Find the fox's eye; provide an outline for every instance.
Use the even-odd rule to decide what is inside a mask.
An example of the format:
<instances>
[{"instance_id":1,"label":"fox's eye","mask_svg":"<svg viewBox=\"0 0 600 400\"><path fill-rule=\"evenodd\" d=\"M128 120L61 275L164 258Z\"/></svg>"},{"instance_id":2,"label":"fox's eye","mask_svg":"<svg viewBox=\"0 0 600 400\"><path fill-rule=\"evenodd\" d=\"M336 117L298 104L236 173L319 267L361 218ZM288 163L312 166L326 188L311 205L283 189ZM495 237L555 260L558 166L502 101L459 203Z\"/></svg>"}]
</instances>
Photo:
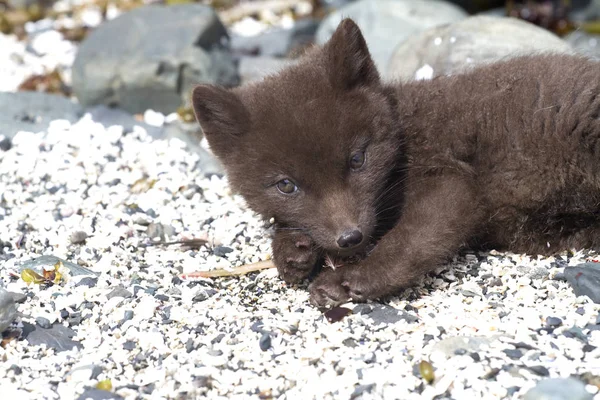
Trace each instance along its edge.
<instances>
[{"instance_id":1,"label":"fox's eye","mask_svg":"<svg viewBox=\"0 0 600 400\"><path fill-rule=\"evenodd\" d=\"M277 182L276 186L279 191L284 194L291 194L297 191L299 189L298 188L295 183L288 179L284 179L278 182Z\"/></svg>"},{"instance_id":2,"label":"fox's eye","mask_svg":"<svg viewBox=\"0 0 600 400\"><path fill-rule=\"evenodd\" d=\"M356 170L360 168L364 165L365 159L365 153L363 150L352 155L350 159L350 165L351 169Z\"/></svg>"}]
</instances>

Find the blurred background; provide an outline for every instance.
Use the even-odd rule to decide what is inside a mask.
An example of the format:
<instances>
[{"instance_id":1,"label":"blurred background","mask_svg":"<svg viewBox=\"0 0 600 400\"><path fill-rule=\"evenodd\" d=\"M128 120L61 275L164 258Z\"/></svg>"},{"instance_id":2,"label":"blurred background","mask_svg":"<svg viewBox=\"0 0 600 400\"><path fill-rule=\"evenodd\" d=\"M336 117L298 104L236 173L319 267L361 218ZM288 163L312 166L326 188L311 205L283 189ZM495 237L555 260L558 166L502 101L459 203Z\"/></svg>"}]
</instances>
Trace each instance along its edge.
<instances>
[{"instance_id":1,"label":"blurred background","mask_svg":"<svg viewBox=\"0 0 600 400\"><path fill-rule=\"evenodd\" d=\"M197 127L188 104L190 89L197 83L213 83L231 87L258 79L294 62L309 45L325 43L343 16L352 17L361 27L381 73L387 79L428 79L437 75L458 73L478 64L516 55L547 51L578 53L600 59L600 0L245 0L0 0L0 105L6 110L0 118L0 135L10 136L20 129L40 131L53 119L77 120L86 112L102 123L122 125L127 128L140 123L155 137L176 136L186 139Z\"/></svg>"}]
</instances>

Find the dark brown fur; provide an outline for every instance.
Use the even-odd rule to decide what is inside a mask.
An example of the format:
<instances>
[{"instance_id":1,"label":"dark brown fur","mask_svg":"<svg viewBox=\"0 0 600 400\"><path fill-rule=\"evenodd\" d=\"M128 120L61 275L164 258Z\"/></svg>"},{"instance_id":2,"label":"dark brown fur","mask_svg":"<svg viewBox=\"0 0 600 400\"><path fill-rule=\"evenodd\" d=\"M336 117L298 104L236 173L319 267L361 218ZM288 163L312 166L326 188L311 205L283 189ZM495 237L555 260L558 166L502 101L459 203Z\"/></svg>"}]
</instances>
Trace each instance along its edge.
<instances>
[{"instance_id":1,"label":"dark brown fur","mask_svg":"<svg viewBox=\"0 0 600 400\"><path fill-rule=\"evenodd\" d=\"M338 259L360 253L376 242L374 249L363 259L336 269L324 269L311 283L311 301L317 305L333 305L350 299L361 301L389 294L412 283L465 246L541 254L548 254L569 248L600 248L600 64L580 57L565 55L544 55L519 58L475 69L467 74L418 82L382 84L360 31L351 20L344 20L328 44L307 54L301 63L261 82L229 91L215 86L198 86L192 95L197 116L214 153L224 162L232 188L240 192L255 211L278 222L273 242L273 258L284 280L294 283L306 277L326 254ZM341 249L335 241L346 229L359 229L366 238L353 249ZM300 189L292 194L281 194L275 186L281 179L291 179ZM365 149L366 163L357 171L349 169L349 158Z\"/></svg>"}]
</instances>

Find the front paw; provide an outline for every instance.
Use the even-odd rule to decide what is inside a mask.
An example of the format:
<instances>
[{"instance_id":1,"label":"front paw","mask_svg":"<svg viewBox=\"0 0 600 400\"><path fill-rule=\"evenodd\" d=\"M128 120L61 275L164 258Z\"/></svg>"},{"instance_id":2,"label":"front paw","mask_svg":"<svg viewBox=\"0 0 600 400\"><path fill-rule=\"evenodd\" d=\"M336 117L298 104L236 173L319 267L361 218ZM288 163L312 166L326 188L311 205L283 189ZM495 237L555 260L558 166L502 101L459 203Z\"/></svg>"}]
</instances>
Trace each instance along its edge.
<instances>
[{"instance_id":1,"label":"front paw","mask_svg":"<svg viewBox=\"0 0 600 400\"><path fill-rule=\"evenodd\" d=\"M315 267L320 257L320 253L315 248L312 238L308 235L302 232L277 232L273 238L272 246L273 250L273 260L278 270L279 275L286 283L291 284L297 283L308 277Z\"/></svg>"},{"instance_id":2,"label":"front paw","mask_svg":"<svg viewBox=\"0 0 600 400\"><path fill-rule=\"evenodd\" d=\"M393 287L384 275L375 270L369 269L365 263L358 263L360 264L349 265L333 270L326 270L317 276L309 288L310 294L310 301L314 306L321 307L333 307L351 300L356 303L364 302L381 296L387 294L393 290Z\"/></svg>"}]
</instances>

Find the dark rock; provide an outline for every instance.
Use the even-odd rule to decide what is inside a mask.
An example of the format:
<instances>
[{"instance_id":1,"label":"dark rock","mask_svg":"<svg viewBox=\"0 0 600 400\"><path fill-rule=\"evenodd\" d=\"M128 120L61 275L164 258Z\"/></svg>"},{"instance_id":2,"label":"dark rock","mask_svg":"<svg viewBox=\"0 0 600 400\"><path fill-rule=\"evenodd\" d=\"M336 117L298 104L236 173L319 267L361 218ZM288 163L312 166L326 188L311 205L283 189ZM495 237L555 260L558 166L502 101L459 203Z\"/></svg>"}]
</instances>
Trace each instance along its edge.
<instances>
[{"instance_id":1,"label":"dark rock","mask_svg":"<svg viewBox=\"0 0 600 400\"><path fill-rule=\"evenodd\" d=\"M169 6L154 5L137 8L99 26L80 45L73 67L73 90L82 105L104 104L119 107L131 113L140 113L150 109L166 113L172 112L187 101L192 87L199 83L214 83L226 86L238 85L239 80L233 58L227 49L229 40L225 28L212 8L199 4L181 4Z\"/></svg>"},{"instance_id":2,"label":"dark rock","mask_svg":"<svg viewBox=\"0 0 600 400\"><path fill-rule=\"evenodd\" d=\"M234 249L224 246L216 246L213 250L213 254L220 257L224 257L227 254L232 252L233 250Z\"/></svg>"},{"instance_id":3,"label":"dark rock","mask_svg":"<svg viewBox=\"0 0 600 400\"><path fill-rule=\"evenodd\" d=\"M481 357L478 353L474 352L473 352L468 355L476 362L480 362L481 361Z\"/></svg>"},{"instance_id":4,"label":"dark rock","mask_svg":"<svg viewBox=\"0 0 600 400\"><path fill-rule=\"evenodd\" d=\"M124 400L124 398L117 394L110 391L102 390L94 388L86 388L84 392L76 399L79 400Z\"/></svg>"},{"instance_id":5,"label":"dark rock","mask_svg":"<svg viewBox=\"0 0 600 400\"><path fill-rule=\"evenodd\" d=\"M522 354L521 350L517 349L506 349L502 351L510 358L514 360L517 360L521 358L523 354Z\"/></svg>"},{"instance_id":6,"label":"dark rock","mask_svg":"<svg viewBox=\"0 0 600 400\"><path fill-rule=\"evenodd\" d=\"M129 298L133 296L133 294L128 290L121 286L114 288L110 293L106 294L107 299L111 299L115 297Z\"/></svg>"},{"instance_id":7,"label":"dark rock","mask_svg":"<svg viewBox=\"0 0 600 400\"><path fill-rule=\"evenodd\" d=\"M225 336L225 334L223 333L219 333L215 338L211 339L211 344L213 344L220 343L221 341Z\"/></svg>"},{"instance_id":8,"label":"dark rock","mask_svg":"<svg viewBox=\"0 0 600 400\"><path fill-rule=\"evenodd\" d=\"M48 329L52 328L52 325L48 319L44 317L37 317L35 320L38 326L44 329Z\"/></svg>"},{"instance_id":9,"label":"dark rock","mask_svg":"<svg viewBox=\"0 0 600 400\"><path fill-rule=\"evenodd\" d=\"M24 303L27 299L27 295L23 293L12 292L8 292L11 296L12 297L14 302L20 304Z\"/></svg>"},{"instance_id":10,"label":"dark rock","mask_svg":"<svg viewBox=\"0 0 600 400\"><path fill-rule=\"evenodd\" d=\"M321 45L328 40L343 18L350 17L358 24L362 31L374 61L382 73L386 70L390 57L397 45L401 43L414 34L429 28L454 22L464 19L468 15L462 9L446 2L440 1L384 0L373 1L369 0L362 0L350 4L330 14L321 24L316 35L316 42Z\"/></svg>"},{"instance_id":11,"label":"dark rock","mask_svg":"<svg viewBox=\"0 0 600 400\"><path fill-rule=\"evenodd\" d=\"M549 376L549 371L546 367L539 365L535 366L531 366L527 368L539 376L541 376L545 377Z\"/></svg>"},{"instance_id":12,"label":"dark rock","mask_svg":"<svg viewBox=\"0 0 600 400\"><path fill-rule=\"evenodd\" d=\"M598 263L588 262L590 263L585 263L572 267L565 267L564 272L565 277L569 283L573 288L575 295L580 296L587 296L595 303L600 303L600 266Z\"/></svg>"},{"instance_id":13,"label":"dark rock","mask_svg":"<svg viewBox=\"0 0 600 400\"><path fill-rule=\"evenodd\" d=\"M85 242L88 237L87 233L83 231L76 231L71 234L70 238L70 242L73 244L80 244L85 243Z\"/></svg>"},{"instance_id":14,"label":"dark rock","mask_svg":"<svg viewBox=\"0 0 600 400\"><path fill-rule=\"evenodd\" d=\"M3 111L0 114L0 127L2 127L2 134L5 138L3 147L7 147L9 142L5 142L6 138L13 138L18 131L26 131L36 133L42 131L46 131L51 121L58 119L68 120L72 123L78 121L83 113L81 107L71 101L66 97L39 92L23 92L0 92L0 107Z\"/></svg>"},{"instance_id":15,"label":"dark rock","mask_svg":"<svg viewBox=\"0 0 600 400\"><path fill-rule=\"evenodd\" d=\"M594 351L597 347L592 345L586 344L582 347L582 350L585 352L589 352Z\"/></svg>"},{"instance_id":16,"label":"dark rock","mask_svg":"<svg viewBox=\"0 0 600 400\"><path fill-rule=\"evenodd\" d=\"M270 347L271 349L271 337L269 333L263 333L259 341L259 346L262 351L267 351Z\"/></svg>"},{"instance_id":17,"label":"dark rock","mask_svg":"<svg viewBox=\"0 0 600 400\"><path fill-rule=\"evenodd\" d=\"M546 326L551 327L558 327L562 325L562 319L557 317L547 317L546 320Z\"/></svg>"},{"instance_id":18,"label":"dark rock","mask_svg":"<svg viewBox=\"0 0 600 400\"><path fill-rule=\"evenodd\" d=\"M10 138L3 135L0 135L0 150L5 151L7 151L11 149L12 147L12 143Z\"/></svg>"},{"instance_id":19,"label":"dark rock","mask_svg":"<svg viewBox=\"0 0 600 400\"><path fill-rule=\"evenodd\" d=\"M515 18L499 18L484 16L475 16L450 25L433 28L411 37L396 48L387 69L387 77L394 79L428 79L436 76L460 73L474 66L518 55L545 52L573 52L570 46L549 31Z\"/></svg>"},{"instance_id":20,"label":"dark rock","mask_svg":"<svg viewBox=\"0 0 600 400\"><path fill-rule=\"evenodd\" d=\"M216 290L208 288L202 288L192 299L193 302L201 302L206 300L216 294L217 292Z\"/></svg>"},{"instance_id":21,"label":"dark rock","mask_svg":"<svg viewBox=\"0 0 600 400\"><path fill-rule=\"evenodd\" d=\"M50 329L39 329L34 325L24 322L22 337L27 340L29 344L33 346L45 344L47 347L52 348L57 352L72 350L73 347L82 348L83 346L78 342L71 340L71 338L75 336L75 331L60 324L53 324Z\"/></svg>"},{"instance_id":22,"label":"dark rock","mask_svg":"<svg viewBox=\"0 0 600 400\"><path fill-rule=\"evenodd\" d=\"M130 351L135 349L136 347L136 342L129 340L123 343L123 349L126 350Z\"/></svg>"},{"instance_id":23,"label":"dark rock","mask_svg":"<svg viewBox=\"0 0 600 400\"><path fill-rule=\"evenodd\" d=\"M459 348L454 351L455 356L456 355L465 355L467 352L467 350L463 348Z\"/></svg>"},{"instance_id":24,"label":"dark rock","mask_svg":"<svg viewBox=\"0 0 600 400\"><path fill-rule=\"evenodd\" d=\"M348 347L353 348L357 347L358 345L355 340L351 338L347 338L342 341L342 345L343 344Z\"/></svg>"},{"instance_id":25,"label":"dark rock","mask_svg":"<svg viewBox=\"0 0 600 400\"><path fill-rule=\"evenodd\" d=\"M12 371L14 374L15 375L21 375L22 373L22 368L17 365L13 364L8 369L8 371Z\"/></svg>"},{"instance_id":26,"label":"dark rock","mask_svg":"<svg viewBox=\"0 0 600 400\"><path fill-rule=\"evenodd\" d=\"M17 310L15 302L11 293L0 287L0 333L6 330L13 322L16 318L17 314Z\"/></svg>"},{"instance_id":27,"label":"dark rock","mask_svg":"<svg viewBox=\"0 0 600 400\"><path fill-rule=\"evenodd\" d=\"M585 384L573 378L548 378L540 381L524 395L523 400L592 400L594 396L585 390Z\"/></svg>"},{"instance_id":28,"label":"dark rock","mask_svg":"<svg viewBox=\"0 0 600 400\"><path fill-rule=\"evenodd\" d=\"M91 379L93 380L98 378L101 373L103 372L103 368L101 366L97 365L93 365L92 370L92 372L90 378Z\"/></svg>"},{"instance_id":29,"label":"dark rock","mask_svg":"<svg viewBox=\"0 0 600 400\"><path fill-rule=\"evenodd\" d=\"M81 286L94 287L97 285L98 279L99 278L89 277L84 277L76 283L75 287Z\"/></svg>"},{"instance_id":30,"label":"dark rock","mask_svg":"<svg viewBox=\"0 0 600 400\"><path fill-rule=\"evenodd\" d=\"M125 310L123 318L123 322L134 319L133 318L134 314L135 313L131 310Z\"/></svg>"},{"instance_id":31,"label":"dark rock","mask_svg":"<svg viewBox=\"0 0 600 400\"><path fill-rule=\"evenodd\" d=\"M195 345L193 339L189 338L186 343L185 348L186 346L186 351L187 353L191 353L195 348Z\"/></svg>"},{"instance_id":32,"label":"dark rock","mask_svg":"<svg viewBox=\"0 0 600 400\"><path fill-rule=\"evenodd\" d=\"M156 294L154 297L158 300L160 301L167 302L169 301L169 296L162 294Z\"/></svg>"},{"instance_id":33,"label":"dark rock","mask_svg":"<svg viewBox=\"0 0 600 400\"><path fill-rule=\"evenodd\" d=\"M100 274L95 272L87 268L78 265L55 256L49 255L46 255L33 259L23 262L19 267L20 272L24 269L28 268L32 269L38 273L42 275L44 267L56 265L58 262L62 262L63 266L69 270L71 276L87 275L88 276L96 276Z\"/></svg>"},{"instance_id":34,"label":"dark rock","mask_svg":"<svg viewBox=\"0 0 600 400\"><path fill-rule=\"evenodd\" d=\"M372 391L372 390L375 386L375 384L362 384L364 385L360 385L356 386L353 392L350 396L350 399L356 399L363 395L364 393L368 393Z\"/></svg>"},{"instance_id":35,"label":"dark rock","mask_svg":"<svg viewBox=\"0 0 600 400\"><path fill-rule=\"evenodd\" d=\"M418 318L402 310L400 310L388 305L372 304L359 304L353 309L353 313L365 315L369 318L373 320L374 323L378 325L383 324L393 324L403 320L409 323L417 322Z\"/></svg>"}]
</instances>

